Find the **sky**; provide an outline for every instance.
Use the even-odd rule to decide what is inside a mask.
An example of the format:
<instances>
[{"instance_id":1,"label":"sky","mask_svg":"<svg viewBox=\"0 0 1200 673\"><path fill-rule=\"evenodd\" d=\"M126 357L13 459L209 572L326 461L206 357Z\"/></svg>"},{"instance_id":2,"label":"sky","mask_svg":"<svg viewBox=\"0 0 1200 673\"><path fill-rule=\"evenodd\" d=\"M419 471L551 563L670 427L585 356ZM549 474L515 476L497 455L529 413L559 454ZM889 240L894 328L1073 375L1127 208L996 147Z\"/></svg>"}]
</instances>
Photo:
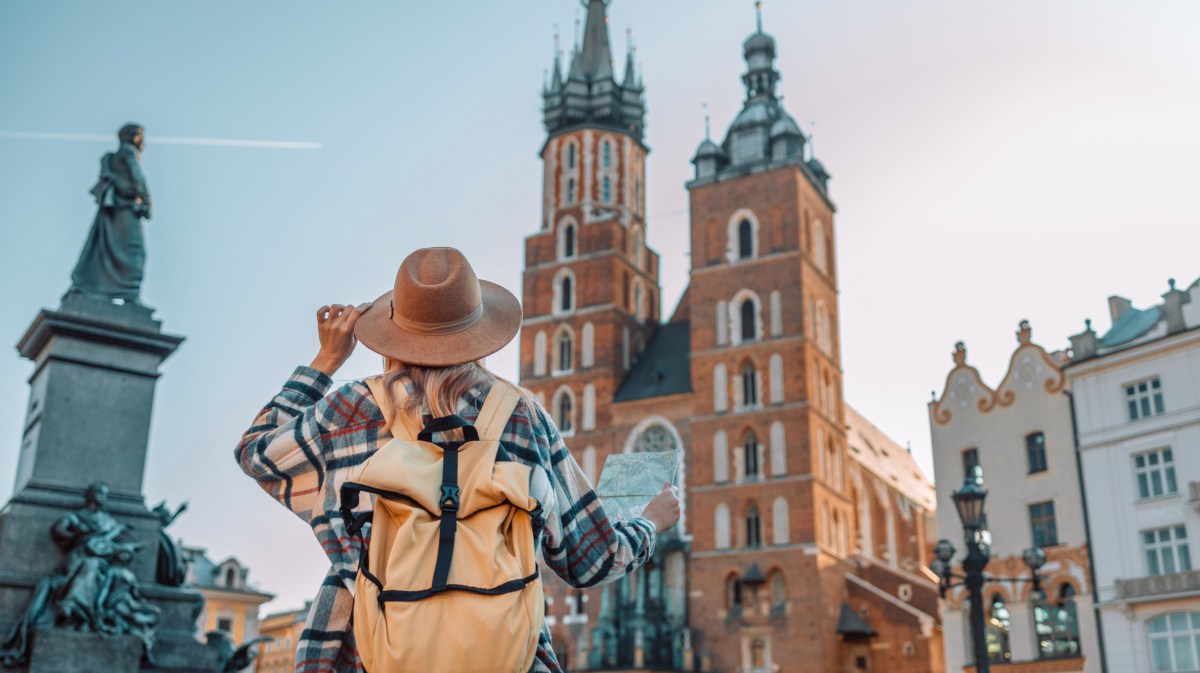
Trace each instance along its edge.
<instances>
[{"instance_id":1,"label":"sky","mask_svg":"<svg viewBox=\"0 0 1200 673\"><path fill-rule=\"evenodd\" d=\"M570 0L398 2L76 2L0 3L0 286L8 288L0 341L15 344L40 309L56 307L95 211L88 192L117 127L131 119L147 126L148 144L142 160L157 208L147 227L148 263L143 295L167 331L188 337L159 379L145 484L147 501L191 502L171 531L220 560L234 555L251 568L250 581L278 596L267 611L295 608L314 592L327 564L304 524L268 499L235 466L231 452L243 430L294 368L316 354L313 313L322 303L366 301L389 289L399 260L418 246L452 245L464 250L480 275L519 293L524 237L538 230L540 202L541 85L552 60L556 30L569 46L580 5ZM764 28L777 37L785 107L813 134L815 153L832 175L845 399L912 452L932 477L927 403L950 369L954 342L963 339L987 383L998 385L1013 349L1018 321L1029 318L1036 342L1057 350L1091 318L1100 332L1109 326L1105 298L1119 293L1140 306L1158 303L1170 277L1187 286L1200 275L1196 182L1200 175L1200 4L1190 0L964 3L957 0L766 1ZM755 28L751 0L614 0L609 9L618 69L623 68L627 29L632 27L648 99L648 244L662 255L663 313L670 315L686 283L689 160L703 135L705 102L720 137L743 102L741 43ZM10 498L32 365L13 350L0 359L0 502ZM373 375L379 359L361 348L336 378ZM282 142L282 146L168 143L169 137ZM516 342L488 362L501 375L516 376Z\"/></svg>"}]
</instances>

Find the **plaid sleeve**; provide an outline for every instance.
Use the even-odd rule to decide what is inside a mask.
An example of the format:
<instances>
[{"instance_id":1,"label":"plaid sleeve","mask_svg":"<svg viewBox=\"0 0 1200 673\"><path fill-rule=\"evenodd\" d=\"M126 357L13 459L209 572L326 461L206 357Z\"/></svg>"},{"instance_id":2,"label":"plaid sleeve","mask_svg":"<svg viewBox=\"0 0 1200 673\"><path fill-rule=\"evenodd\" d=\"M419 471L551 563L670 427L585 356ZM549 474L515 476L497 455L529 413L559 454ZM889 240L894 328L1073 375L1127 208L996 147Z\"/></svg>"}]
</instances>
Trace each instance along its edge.
<instances>
[{"instance_id":1,"label":"plaid sleeve","mask_svg":"<svg viewBox=\"0 0 1200 673\"><path fill-rule=\"evenodd\" d=\"M549 481L542 490L545 495L546 522L542 541L543 559L551 570L571 586L583 588L614 581L635 570L651 557L656 537L655 526L646 519L638 518L622 521L610 521L598 496L567 447L549 414L539 405L535 404L531 442L535 445Z\"/></svg>"},{"instance_id":2,"label":"plaid sleeve","mask_svg":"<svg viewBox=\"0 0 1200 673\"><path fill-rule=\"evenodd\" d=\"M344 387L325 397L333 382L326 374L302 365L296 369L280 390L260 412L235 449L235 457L242 470L256 481L265 492L309 523L324 510L320 495L325 481L328 461L335 451L331 438L341 435L348 426L360 425L367 419L360 408L362 396L356 389Z\"/></svg>"}]
</instances>

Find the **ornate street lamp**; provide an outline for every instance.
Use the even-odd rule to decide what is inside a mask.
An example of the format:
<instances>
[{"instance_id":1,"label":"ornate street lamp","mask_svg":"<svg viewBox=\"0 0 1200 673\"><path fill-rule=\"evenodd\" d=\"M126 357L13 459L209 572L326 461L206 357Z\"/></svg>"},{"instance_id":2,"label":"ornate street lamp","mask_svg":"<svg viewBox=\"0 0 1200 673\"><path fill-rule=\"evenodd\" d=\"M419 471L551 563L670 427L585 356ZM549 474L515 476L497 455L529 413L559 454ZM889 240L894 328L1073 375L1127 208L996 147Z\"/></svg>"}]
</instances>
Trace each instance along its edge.
<instances>
[{"instance_id":1,"label":"ornate street lamp","mask_svg":"<svg viewBox=\"0 0 1200 673\"><path fill-rule=\"evenodd\" d=\"M962 523L967 552L961 563L963 572L959 574L953 572L952 561L956 551L952 543L944 538L933 547L935 557L929 568L940 577L940 594L944 598L947 591L956 586L963 586L967 589L970 606L970 625L976 673L989 673L990 663L987 648L982 590L984 583L1001 580L983 573L990 559L990 534L987 530L987 521L984 505L988 491L983 487L982 468L975 465L964 480L963 487L953 492L951 496ZM1031 601L1045 600L1039 570L1046 561L1045 551L1038 547L1030 547L1023 552L1023 558L1031 573L1031 578L1010 578L1002 581L1032 582Z\"/></svg>"}]
</instances>

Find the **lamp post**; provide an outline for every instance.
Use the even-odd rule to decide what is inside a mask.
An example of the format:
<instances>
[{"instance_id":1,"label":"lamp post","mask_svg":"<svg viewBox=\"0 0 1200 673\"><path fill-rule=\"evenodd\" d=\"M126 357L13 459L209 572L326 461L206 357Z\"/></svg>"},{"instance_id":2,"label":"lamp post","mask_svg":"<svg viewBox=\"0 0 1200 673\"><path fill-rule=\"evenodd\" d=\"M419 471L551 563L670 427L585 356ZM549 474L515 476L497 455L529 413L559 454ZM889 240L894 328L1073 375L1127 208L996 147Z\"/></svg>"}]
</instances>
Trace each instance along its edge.
<instances>
[{"instance_id":1,"label":"lamp post","mask_svg":"<svg viewBox=\"0 0 1200 673\"><path fill-rule=\"evenodd\" d=\"M934 547L935 557L929 568L940 577L940 594L944 599L946 591L956 586L965 586L970 604L970 628L972 636L975 668L977 673L989 673L990 663L987 648L982 589L985 583L1000 580L984 574L991 552L991 542L984 505L988 492L983 486L982 469L976 465L965 478L962 488L953 492L951 496L962 524L967 552L961 563L963 574L954 574L951 563L956 551L952 543L944 538ZM1023 559L1032 572L1032 578L1012 578L1004 581L1028 581L1034 583L1031 598L1042 595L1040 569L1046 558L1045 552L1037 546L1024 550Z\"/></svg>"}]
</instances>

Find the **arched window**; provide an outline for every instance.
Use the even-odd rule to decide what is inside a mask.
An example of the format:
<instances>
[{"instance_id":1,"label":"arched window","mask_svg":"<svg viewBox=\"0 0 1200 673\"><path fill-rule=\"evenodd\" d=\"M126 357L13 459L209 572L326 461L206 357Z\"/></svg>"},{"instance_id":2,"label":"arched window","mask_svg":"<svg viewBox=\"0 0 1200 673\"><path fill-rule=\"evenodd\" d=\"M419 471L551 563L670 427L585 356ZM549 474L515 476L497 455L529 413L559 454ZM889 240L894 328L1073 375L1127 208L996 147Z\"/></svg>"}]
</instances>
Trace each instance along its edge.
<instances>
[{"instance_id":1,"label":"arched window","mask_svg":"<svg viewBox=\"0 0 1200 673\"><path fill-rule=\"evenodd\" d=\"M634 453L653 452L662 452L671 451L679 447L674 434L668 427L660 423L652 423L637 436L633 448Z\"/></svg>"},{"instance_id":2,"label":"arched window","mask_svg":"<svg viewBox=\"0 0 1200 673\"><path fill-rule=\"evenodd\" d=\"M760 547L762 543L761 532L761 519L757 507L752 504L749 509L746 515L746 547Z\"/></svg>"},{"instance_id":3,"label":"arched window","mask_svg":"<svg viewBox=\"0 0 1200 673\"><path fill-rule=\"evenodd\" d=\"M566 204L570 205L576 203L576 179L573 177L568 178L566 200Z\"/></svg>"},{"instance_id":4,"label":"arched window","mask_svg":"<svg viewBox=\"0 0 1200 673\"><path fill-rule=\"evenodd\" d=\"M605 203L611 203L611 181L609 176L604 176L601 181L601 200Z\"/></svg>"},{"instance_id":5,"label":"arched window","mask_svg":"<svg viewBox=\"0 0 1200 673\"><path fill-rule=\"evenodd\" d=\"M754 229L752 223L747 219L743 219L738 225L737 231L738 237L738 259L748 259L754 257Z\"/></svg>"},{"instance_id":6,"label":"arched window","mask_svg":"<svg viewBox=\"0 0 1200 673\"><path fill-rule=\"evenodd\" d=\"M1011 620L1011 615L1002 595L997 593L991 599L985 623L987 649L989 660L993 662L1006 662L1011 660L1012 656L1010 640Z\"/></svg>"},{"instance_id":7,"label":"arched window","mask_svg":"<svg viewBox=\"0 0 1200 673\"><path fill-rule=\"evenodd\" d=\"M546 374L547 364L546 360L547 338L545 332L538 332L534 339L533 370L534 376L543 376Z\"/></svg>"},{"instance_id":8,"label":"arched window","mask_svg":"<svg viewBox=\"0 0 1200 673\"><path fill-rule=\"evenodd\" d=\"M726 606L730 611L739 613L742 606L742 600L741 583L739 579L736 575L731 574L727 577L725 589L726 599Z\"/></svg>"},{"instance_id":9,"label":"arched window","mask_svg":"<svg viewBox=\"0 0 1200 673\"><path fill-rule=\"evenodd\" d=\"M723 503L719 503L715 510L714 521L715 545L717 549L727 549L731 546L730 531L730 512L728 506Z\"/></svg>"},{"instance_id":10,"label":"arched window","mask_svg":"<svg viewBox=\"0 0 1200 673\"><path fill-rule=\"evenodd\" d=\"M573 306L573 294L572 279L569 275L563 278L560 308L564 312L572 310Z\"/></svg>"},{"instance_id":11,"label":"arched window","mask_svg":"<svg viewBox=\"0 0 1200 673\"><path fill-rule=\"evenodd\" d=\"M782 404L784 399L783 360L781 354L773 354L769 361L769 374L770 380L769 384L770 400L771 404Z\"/></svg>"},{"instance_id":12,"label":"arched window","mask_svg":"<svg viewBox=\"0 0 1200 673\"><path fill-rule=\"evenodd\" d=\"M568 327L564 326L559 332L556 340L557 352L557 372L562 373L573 371L573 363L574 342L573 335Z\"/></svg>"},{"instance_id":13,"label":"arched window","mask_svg":"<svg viewBox=\"0 0 1200 673\"><path fill-rule=\"evenodd\" d=\"M728 344L728 326L727 303L722 300L717 302L715 316L715 331L716 343L719 347Z\"/></svg>"},{"instance_id":14,"label":"arched window","mask_svg":"<svg viewBox=\"0 0 1200 673\"><path fill-rule=\"evenodd\" d=\"M560 259L572 258L576 256L576 227L572 222L568 221L560 224Z\"/></svg>"},{"instance_id":15,"label":"arched window","mask_svg":"<svg viewBox=\"0 0 1200 673\"><path fill-rule=\"evenodd\" d=\"M1035 630L1038 642L1040 658L1077 657L1080 652L1080 643L1075 601L1075 589L1070 583L1064 583L1060 588L1056 600L1050 603L1034 604ZM1155 670L1172 670L1155 668Z\"/></svg>"},{"instance_id":16,"label":"arched window","mask_svg":"<svg viewBox=\"0 0 1200 673\"><path fill-rule=\"evenodd\" d=\"M746 342L754 341L757 336L756 331L756 307L754 303L751 299L745 299L740 306L740 335L741 341Z\"/></svg>"},{"instance_id":17,"label":"arched window","mask_svg":"<svg viewBox=\"0 0 1200 673\"><path fill-rule=\"evenodd\" d=\"M595 385L590 383L585 386L583 396L583 411L582 426L584 430L590 430L594 429L596 424L595 417Z\"/></svg>"},{"instance_id":18,"label":"arched window","mask_svg":"<svg viewBox=\"0 0 1200 673\"><path fill-rule=\"evenodd\" d=\"M771 335L774 337L782 336L783 332L782 307L782 297L780 292L776 290L771 292L769 296L770 312L770 321Z\"/></svg>"},{"instance_id":19,"label":"arched window","mask_svg":"<svg viewBox=\"0 0 1200 673\"><path fill-rule=\"evenodd\" d=\"M726 368L723 363L719 363L714 366L713 374L714 396L714 411L719 412L726 411L728 407L727 392L728 385Z\"/></svg>"},{"instance_id":20,"label":"arched window","mask_svg":"<svg viewBox=\"0 0 1200 673\"><path fill-rule=\"evenodd\" d=\"M755 407L759 404L758 395L758 381L757 372L752 362L748 360L743 365L741 372L741 388L742 406L748 408Z\"/></svg>"},{"instance_id":21,"label":"arched window","mask_svg":"<svg viewBox=\"0 0 1200 673\"><path fill-rule=\"evenodd\" d=\"M759 446L756 435L752 430L748 430L743 437L743 448L744 474L747 479L756 479L760 476L759 453Z\"/></svg>"},{"instance_id":22,"label":"arched window","mask_svg":"<svg viewBox=\"0 0 1200 673\"><path fill-rule=\"evenodd\" d=\"M775 545L787 545L790 541L790 529L789 512L787 502L785 498L781 496L775 499L773 506L773 541Z\"/></svg>"},{"instance_id":23,"label":"arched window","mask_svg":"<svg viewBox=\"0 0 1200 673\"><path fill-rule=\"evenodd\" d=\"M823 272L827 272L828 268L828 257L824 227L819 220L815 220L812 224L811 229L811 233L813 241L812 254L816 266Z\"/></svg>"},{"instance_id":24,"label":"arched window","mask_svg":"<svg viewBox=\"0 0 1200 673\"><path fill-rule=\"evenodd\" d=\"M563 268L559 270L555 278L553 290L552 305L553 313L559 315L572 312L576 305L574 275L570 269Z\"/></svg>"},{"instance_id":25,"label":"arched window","mask_svg":"<svg viewBox=\"0 0 1200 673\"><path fill-rule=\"evenodd\" d=\"M775 421L770 425L770 450L771 472L772 476L782 476L786 474L787 470L787 462L785 438L783 422Z\"/></svg>"},{"instance_id":26,"label":"arched window","mask_svg":"<svg viewBox=\"0 0 1200 673\"><path fill-rule=\"evenodd\" d=\"M606 140L601 144L601 164L603 168L609 168L611 165L611 143Z\"/></svg>"},{"instance_id":27,"label":"arched window","mask_svg":"<svg viewBox=\"0 0 1200 673\"><path fill-rule=\"evenodd\" d=\"M593 323L589 322L584 324L582 330L581 359L581 366L585 368L590 367L594 365L594 328Z\"/></svg>"},{"instance_id":28,"label":"arched window","mask_svg":"<svg viewBox=\"0 0 1200 673\"><path fill-rule=\"evenodd\" d=\"M236 580L237 574L234 568L231 567L226 569L225 578L225 585L228 587L236 587Z\"/></svg>"},{"instance_id":29,"label":"arched window","mask_svg":"<svg viewBox=\"0 0 1200 673\"><path fill-rule=\"evenodd\" d=\"M719 430L714 434L713 443L713 459L714 483L724 483L729 481L727 436L724 430Z\"/></svg>"},{"instance_id":30,"label":"arched window","mask_svg":"<svg viewBox=\"0 0 1200 673\"><path fill-rule=\"evenodd\" d=\"M559 389L555 396L554 407L554 419L560 432L564 435L568 435L573 434L574 428L574 421L573 417L574 407L574 400L570 390L564 387Z\"/></svg>"},{"instance_id":31,"label":"arched window","mask_svg":"<svg viewBox=\"0 0 1200 673\"><path fill-rule=\"evenodd\" d=\"M782 571L777 571L772 574L771 583L772 607L772 612L777 614L785 608L787 599L786 586Z\"/></svg>"},{"instance_id":32,"label":"arched window","mask_svg":"<svg viewBox=\"0 0 1200 673\"><path fill-rule=\"evenodd\" d=\"M1196 650L1200 642L1200 612L1192 612L1181 611L1163 614L1147 621L1146 626L1151 657L1151 667L1153 671L1194 671L1200 661L1200 651Z\"/></svg>"},{"instance_id":33,"label":"arched window","mask_svg":"<svg viewBox=\"0 0 1200 673\"><path fill-rule=\"evenodd\" d=\"M575 169L577 161L576 156L576 147L574 143L568 143L567 148L567 161L566 161L568 169Z\"/></svg>"}]
</instances>

